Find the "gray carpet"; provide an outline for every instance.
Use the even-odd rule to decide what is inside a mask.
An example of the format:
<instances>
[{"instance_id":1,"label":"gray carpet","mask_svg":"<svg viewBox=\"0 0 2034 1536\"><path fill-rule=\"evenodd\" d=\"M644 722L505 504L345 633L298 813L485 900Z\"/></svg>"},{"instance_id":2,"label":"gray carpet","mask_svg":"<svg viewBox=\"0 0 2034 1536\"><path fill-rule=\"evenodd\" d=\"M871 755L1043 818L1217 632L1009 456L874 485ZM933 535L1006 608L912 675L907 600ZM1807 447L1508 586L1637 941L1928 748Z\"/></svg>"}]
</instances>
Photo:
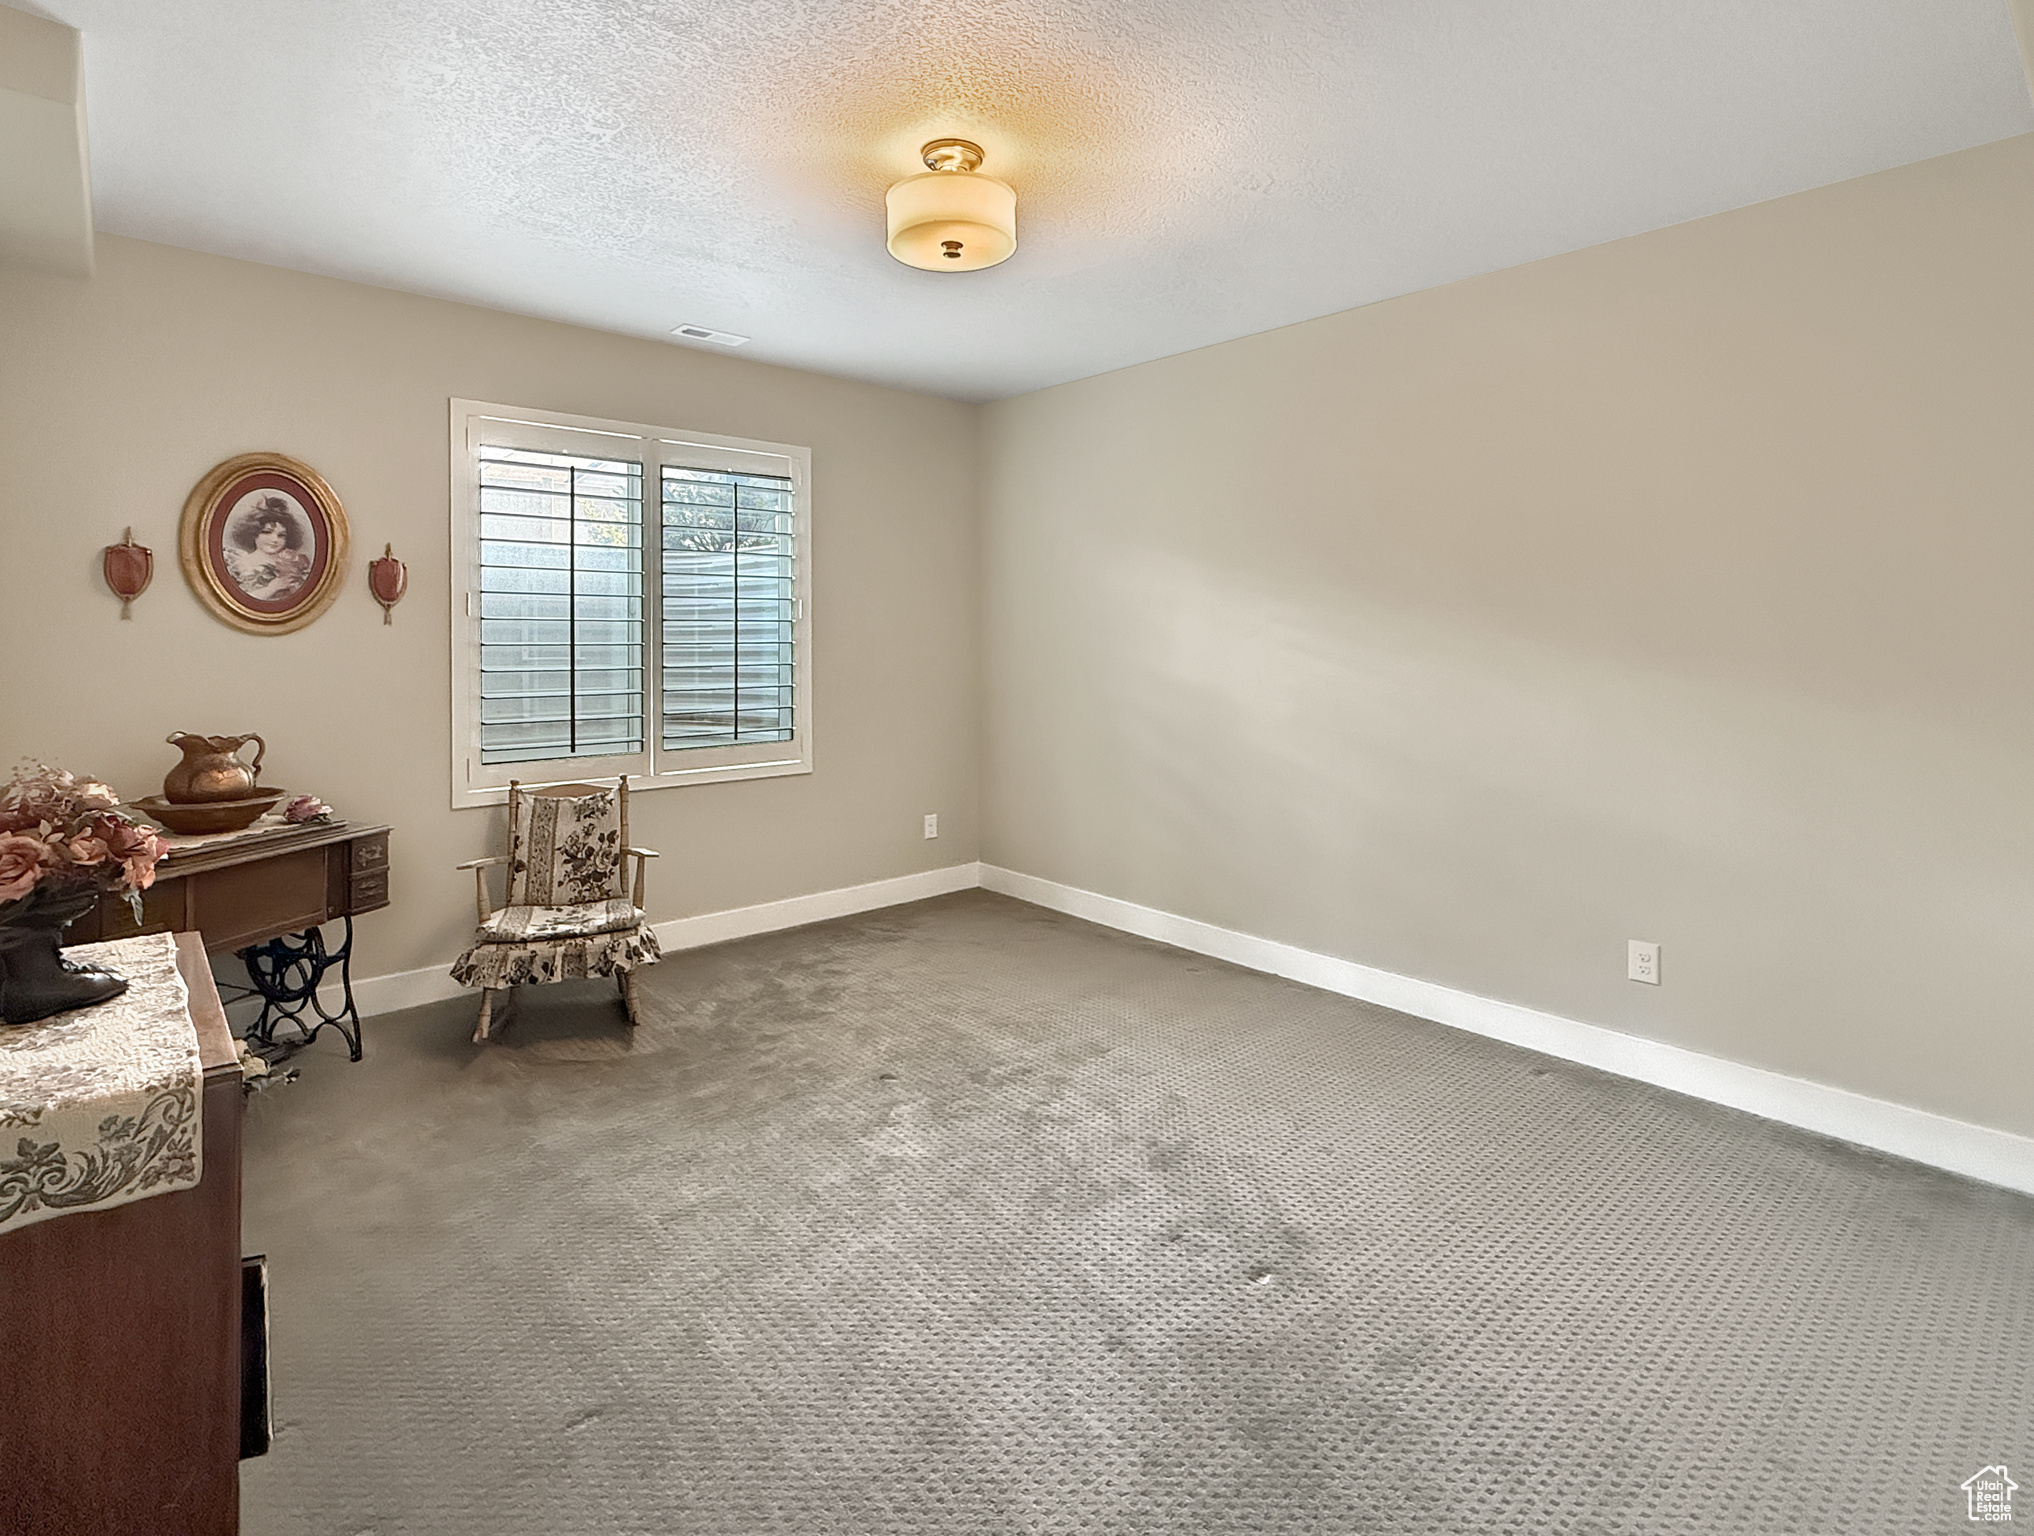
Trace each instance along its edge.
<instances>
[{"instance_id":1,"label":"gray carpet","mask_svg":"<svg viewBox=\"0 0 2034 1536\"><path fill-rule=\"evenodd\" d=\"M250 1100L245 1234L272 1259L277 1446L242 1470L251 1536L429 1533L1440 1532L1911 1534L1969 1528L1958 1484L1989 1462L2034 1473L2034 1202L976 892L673 957L651 974L646 1025L631 1042L610 993L590 984L525 993L503 1044L473 1049L466 1003L371 1020L365 1064L323 1043L299 1058L303 1079Z\"/></svg>"}]
</instances>

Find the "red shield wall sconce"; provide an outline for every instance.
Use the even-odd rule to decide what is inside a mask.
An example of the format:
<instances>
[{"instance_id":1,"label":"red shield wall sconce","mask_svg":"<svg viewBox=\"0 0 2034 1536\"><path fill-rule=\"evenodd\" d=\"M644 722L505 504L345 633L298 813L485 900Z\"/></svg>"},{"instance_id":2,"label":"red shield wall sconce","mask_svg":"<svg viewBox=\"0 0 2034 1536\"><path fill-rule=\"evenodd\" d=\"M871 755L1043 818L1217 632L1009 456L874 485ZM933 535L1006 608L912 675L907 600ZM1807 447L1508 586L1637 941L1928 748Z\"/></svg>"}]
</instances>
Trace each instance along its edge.
<instances>
[{"instance_id":1,"label":"red shield wall sconce","mask_svg":"<svg viewBox=\"0 0 2034 1536\"><path fill-rule=\"evenodd\" d=\"M371 593L384 609L384 625L391 623L393 606L403 598L407 585L407 572L405 564L393 556L392 544L386 544L383 557L371 561L368 566L368 577Z\"/></svg>"},{"instance_id":2,"label":"red shield wall sconce","mask_svg":"<svg viewBox=\"0 0 2034 1536\"><path fill-rule=\"evenodd\" d=\"M153 551L134 542L129 526L121 543L105 546L102 557L102 570L108 586L122 601L121 619L131 619L129 605L134 598L142 594L151 583L153 572Z\"/></svg>"}]
</instances>

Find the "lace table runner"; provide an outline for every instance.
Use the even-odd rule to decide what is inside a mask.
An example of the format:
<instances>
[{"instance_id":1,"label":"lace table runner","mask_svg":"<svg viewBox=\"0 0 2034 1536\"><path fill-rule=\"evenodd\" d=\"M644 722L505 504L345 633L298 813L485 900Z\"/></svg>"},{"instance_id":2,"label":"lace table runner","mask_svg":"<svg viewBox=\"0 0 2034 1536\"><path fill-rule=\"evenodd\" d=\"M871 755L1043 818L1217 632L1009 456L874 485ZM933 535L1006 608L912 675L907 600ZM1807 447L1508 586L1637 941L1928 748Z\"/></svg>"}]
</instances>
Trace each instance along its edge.
<instances>
[{"instance_id":1,"label":"lace table runner","mask_svg":"<svg viewBox=\"0 0 2034 1536\"><path fill-rule=\"evenodd\" d=\"M73 960L101 964L128 979L128 992L106 1003L21 1026L0 1025L0 1235L51 1217L112 1206L198 1184L201 1174L201 1057L172 935L157 934L76 947L66 952Z\"/></svg>"}]
</instances>

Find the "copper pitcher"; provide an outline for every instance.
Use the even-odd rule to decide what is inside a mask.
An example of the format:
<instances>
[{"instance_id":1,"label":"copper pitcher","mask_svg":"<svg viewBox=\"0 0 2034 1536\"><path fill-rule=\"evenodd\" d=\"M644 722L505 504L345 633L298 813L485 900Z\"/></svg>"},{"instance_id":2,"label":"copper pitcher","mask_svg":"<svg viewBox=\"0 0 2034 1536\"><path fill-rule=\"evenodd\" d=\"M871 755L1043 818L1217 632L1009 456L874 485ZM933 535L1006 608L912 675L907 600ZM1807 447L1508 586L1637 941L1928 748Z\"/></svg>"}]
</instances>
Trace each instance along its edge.
<instances>
[{"instance_id":1,"label":"copper pitcher","mask_svg":"<svg viewBox=\"0 0 2034 1536\"><path fill-rule=\"evenodd\" d=\"M185 757L164 778L164 799L174 804L192 804L249 798L256 793L258 776L266 745L258 734L207 737L191 733L173 733L166 740L181 749ZM250 741L258 747L252 765L241 760L236 753Z\"/></svg>"}]
</instances>

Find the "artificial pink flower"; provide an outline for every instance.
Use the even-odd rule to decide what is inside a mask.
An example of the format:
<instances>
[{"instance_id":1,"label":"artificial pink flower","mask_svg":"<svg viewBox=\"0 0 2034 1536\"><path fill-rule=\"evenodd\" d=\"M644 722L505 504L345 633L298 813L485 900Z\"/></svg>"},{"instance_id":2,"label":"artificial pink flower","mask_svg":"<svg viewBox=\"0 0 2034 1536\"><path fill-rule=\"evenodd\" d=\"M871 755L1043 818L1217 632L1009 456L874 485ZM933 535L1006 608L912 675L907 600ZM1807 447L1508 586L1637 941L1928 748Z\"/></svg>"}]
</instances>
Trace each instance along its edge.
<instances>
[{"instance_id":1,"label":"artificial pink flower","mask_svg":"<svg viewBox=\"0 0 2034 1536\"><path fill-rule=\"evenodd\" d=\"M77 865L97 865L110 857L111 850L106 841L99 837L86 833L73 837L63 847L66 856L71 863Z\"/></svg>"},{"instance_id":2,"label":"artificial pink flower","mask_svg":"<svg viewBox=\"0 0 2034 1536\"><path fill-rule=\"evenodd\" d=\"M330 815L330 807L316 797L307 794L297 796L290 801L284 811L284 819L291 824L301 824Z\"/></svg>"},{"instance_id":3,"label":"artificial pink flower","mask_svg":"<svg viewBox=\"0 0 2034 1536\"><path fill-rule=\"evenodd\" d=\"M102 813L93 819L89 831L104 842L114 857L124 858L139 849L146 843L153 843L155 835L152 830L118 816Z\"/></svg>"},{"instance_id":4,"label":"artificial pink flower","mask_svg":"<svg viewBox=\"0 0 2034 1536\"><path fill-rule=\"evenodd\" d=\"M17 899L45 878L88 878L141 891L154 882L154 866L164 852L155 834L120 811L116 793L107 785L40 764L24 764L0 790L0 901Z\"/></svg>"},{"instance_id":5,"label":"artificial pink flower","mask_svg":"<svg viewBox=\"0 0 2034 1536\"><path fill-rule=\"evenodd\" d=\"M68 772L37 764L19 769L0 792L0 808L5 810L10 830L25 830L27 826L43 824L60 825L71 811L76 781Z\"/></svg>"},{"instance_id":6,"label":"artificial pink flower","mask_svg":"<svg viewBox=\"0 0 2034 1536\"><path fill-rule=\"evenodd\" d=\"M122 884L128 889L135 891L147 890L154 883L156 867L161 855L160 843L153 833L147 833L145 846L131 853L122 860L123 870Z\"/></svg>"},{"instance_id":7,"label":"artificial pink flower","mask_svg":"<svg viewBox=\"0 0 2034 1536\"><path fill-rule=\"evenodd\" d=\"M0 901L10 901L26 896L42 877L45 867L45 845L38 839L11 832L0 833Z\"/></svg>"},{"instance_id":8,"label":"artificial pink flower","mask_svg":"<svg viewBox=\"0 0 2034 1536\"><path fill-rule=\"evenodd\" d=\"M18 832L40 829L44 831L62 822L71 805L71 791L75 781L69 773L38 764L23 763L0 789L0 830Z\"/></svg>"},{"instance_id":9,"label":"artificial pink flower","mask_svg":"<svg viewBox=\"0 0 2034 1536\"><path fill-rule=\"evenodd\" d=\"M159 838L153 830L108 814L96 820L105 830L101 833L112 857L120 862L123 871L120 883L125 888L138 891L147 889L154 882L156 865L164 851Z\"/></svg>"},{"instance_id":10,"label":"artificial pink flower","mask_svg":"<svg viewBox=\"0 0 2034 1536\"><path fill-rule=\"evenodd\" d=\"M76 783L74 791L74 802L76 810L89 812L110 811L119 804L119 797L111 787L101 782L87 780Z\"/></svg>"},{"instance_id":11,"label":"artificial pink flower","mask_svg":"<svg viewBox=\"0 0 2034 1536\"><path fill-rule=\"evenodd\" d=\"M30 832L48 827L48 820L38 806L30 803L26 798L13 794L11 785L4 791L0 791L0 831L15 832Z\"/></svg>"}]
</instances>

